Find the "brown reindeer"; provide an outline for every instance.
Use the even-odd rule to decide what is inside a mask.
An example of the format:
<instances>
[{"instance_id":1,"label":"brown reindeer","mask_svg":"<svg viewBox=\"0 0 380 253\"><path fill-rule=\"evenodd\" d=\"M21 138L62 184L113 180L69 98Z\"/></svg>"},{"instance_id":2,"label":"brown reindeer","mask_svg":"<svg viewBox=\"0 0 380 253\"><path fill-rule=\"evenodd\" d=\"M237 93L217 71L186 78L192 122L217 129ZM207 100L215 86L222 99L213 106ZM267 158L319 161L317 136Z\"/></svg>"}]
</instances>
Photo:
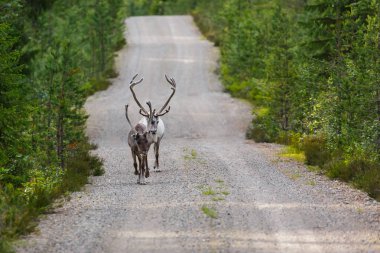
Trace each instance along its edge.
<instances>
[{"instance_id":1,"label":"brown reindeer","mask_svg":"<svg viewBox=\"0 0 380 253\"><path fill-rule=\"evenodd\" d=\"M131 129L128 135L128 143L131 149L133 161L134 168L135 170L134 174L139 176L137 183L142 185L146 185L145 178L149 178L149 171L147 159L147 155L150 147L153 142L152 135L147 131L147 127L140 123L137 124L133 127L129 119L128 114L128 105L125 105L125 112L126 118L131 128ZM147 103L151 112L151 105L149 101ZM137 164L136 157L139 162L139 169L137 169Z\"/></svg>"}]
</instances>

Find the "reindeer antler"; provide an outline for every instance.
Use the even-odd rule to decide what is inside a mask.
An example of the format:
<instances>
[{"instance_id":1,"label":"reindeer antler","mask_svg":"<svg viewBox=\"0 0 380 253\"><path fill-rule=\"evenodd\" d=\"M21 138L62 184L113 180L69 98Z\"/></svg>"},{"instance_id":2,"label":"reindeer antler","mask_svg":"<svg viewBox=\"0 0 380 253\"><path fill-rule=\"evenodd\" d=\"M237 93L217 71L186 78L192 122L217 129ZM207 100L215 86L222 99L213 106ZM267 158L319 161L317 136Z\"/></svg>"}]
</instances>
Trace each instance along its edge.
<instances>
[{"instance_id":1,"label":"reindeer antler","mask_svg":"<svg viewBox=\"0 0 380 253\"><path fill-rule=\"evenodd\" d=\"M154 115L157 116L162 116L169 112L170 111L170 107L169 105L168 109L164 110L166 111L160 114L159 115L158 113Z\"/></svg>"},{"instance_id":2,"label":"reindeer antler","mask_svg":"<svg viewBox=\"0 0 380 253\"><path fill-rule=\"evenodd\" d=\"M168 111L169 113L170 108L170 106L168 110L167 110L162 114L161 114L162 112L166 107L170 101L174 94L176 90L176 83L174 79L172 78L168 78L166 74L165 77L167 81L171 86L172 92L168 99L162 107L163 108L159 109L156 115L159 116L161 116L167 113Z\"/></svg>"},{"instance_id":3,"label":"reindeer antler","mask_svg":"<svg viewBox=\"0 0 380 253\"><path fill-rule=\"evenodd\" d=\"M125 114L127 121L129 124L132 130L133 127L129 118L128 113L128 109L129 105L127 105L129 104L125 105Z\"/></svg>"},{"instance_id":4,"label":"reindeer antler","mask_svg":"<svg viewBox=\"0 0 380 253\"><path fill-rule=\"evenodd\" d=\"M141 111L145 113L145 114L149 114L148 113L143 107L138 100L134 91L133 92L133 87L138 84L142 82L143 80L143 79L142 77L139 81L135 82L134 83L135 78L139 75L137 73L132 79L130 83L130 86L129 86L133 96L135 100L135 101L140 108L140 112L142 115Z\"/></svg>"},{"instance_id":5,"label":"reindeer antler","mask_svg":"<svg viewBox=\"0 0 380 253\"><path fill-rule=\"evenodd\" d=\"M149 115L152 115L152 106L150 101L146 102L147 106L148 104L149 110Z\"/></svg>"}]
</instances>

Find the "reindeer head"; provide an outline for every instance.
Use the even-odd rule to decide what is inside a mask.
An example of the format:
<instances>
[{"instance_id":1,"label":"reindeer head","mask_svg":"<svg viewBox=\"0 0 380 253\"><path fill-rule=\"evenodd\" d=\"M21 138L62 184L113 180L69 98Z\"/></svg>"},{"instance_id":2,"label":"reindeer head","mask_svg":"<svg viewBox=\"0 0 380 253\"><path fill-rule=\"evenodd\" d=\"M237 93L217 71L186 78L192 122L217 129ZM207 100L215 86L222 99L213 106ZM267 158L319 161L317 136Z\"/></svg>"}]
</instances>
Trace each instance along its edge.
<instances>
[{"instance_id":1,"label":"reindeer head","mask_svg":"<svg viewBox=\"0 0 380 253\"><path fill-rule=\"evenodd\" d=\"M150 146L152 143L152 141L148 133L149 132L140 133L142 132L138 132L131 135L131 136L135 145L136 146L138 151L143 157L146 156L147 156Z\"/></svg>"},{"instance_id":2,"label":"reindeer head","mask_svg":"<svg viewBox=\"0 0 380 253\"><path fill-rule=\"evenodd\" d=\"M164 115L170 111L170 105L165 111L165 109L173 96L176 90L176 84L174 79L172 78L168 78L166 74L165 77L167 81L171 86L172 92L171 94L163 106L158 110L154 109L152 112L152 110L150 102L147 102L149 108L149 112L146 110L144 108L140 103L137 98L136 95L133 90L133 87L143 81L143 78L136 82L133 81L137 77L137 73L132 79L130 83L130 89L135 100L140 109L139 113L147 119L148 130L151 134L155 135L157 132L157 127L160 120L159 117L163 116Z\"/></svg>"}]
</instances>

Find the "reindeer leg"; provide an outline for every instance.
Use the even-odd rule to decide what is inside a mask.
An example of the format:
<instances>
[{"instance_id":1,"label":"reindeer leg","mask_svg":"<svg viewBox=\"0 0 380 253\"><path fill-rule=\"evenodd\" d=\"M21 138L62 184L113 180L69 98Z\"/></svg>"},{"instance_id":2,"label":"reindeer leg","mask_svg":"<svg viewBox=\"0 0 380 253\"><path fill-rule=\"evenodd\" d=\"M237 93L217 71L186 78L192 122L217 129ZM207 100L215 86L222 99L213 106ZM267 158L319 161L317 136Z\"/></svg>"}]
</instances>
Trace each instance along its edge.
<instances>
[{"instance_id":1,"label":"reindeer leg","mask_svg":"<svg viewBox=\"0 0 380 253\"><path fill-rule=\"evenodd\" d=\"M141 162L142 164L140 155L137 155L139 163L138 179L137 183L140 184L141 182L141 173L142 169L141 168Z\"/></svg>"},{"instance_id":2,"label":"reindeer leg","mask_svg":"<svg viewBox=\"0 0 380 253\"><path fill-rule=\"evenodd\" d=\"M161 170L159 168L159 151L160 139L158 139L158 141L154 144L155 160L155 164L154 168L156 172L160 172Z\"/></svg>"},{"instance_id":3,"label":"reindeer leg","mask_svg":"<svg viewBox=\"0 0 380 253\"><path fill-rule=\"evenodd\" d=\"M136 154L132 149L133 164L135 170L134 174L137 175L139 174L139 171L137 169Z\"/></svg>"},{"instance_id":4,"label":"reindeer leg","mask_svg":"<svg viewBox=\"0 0 380 253\"><path fill-rule=\"evenodd\" d=\"M145 175L146 179L147 178L151 175L149 173L148 160L146 155L145 160L146 167L145 165L146 168Z\"/></svg>"},{"instance_id":5,"label":"reindeer leg","mask_svg":"<svg viewBox=\"0 0 380 253\"><path fill-rule=\"evenodd\" d=\"M145 185L146 184L145 179L145 157L142 157L140 161L141 161L140 164L140 176L139 174L140 183L141 185Z\"/></svg>"}]
</instances>

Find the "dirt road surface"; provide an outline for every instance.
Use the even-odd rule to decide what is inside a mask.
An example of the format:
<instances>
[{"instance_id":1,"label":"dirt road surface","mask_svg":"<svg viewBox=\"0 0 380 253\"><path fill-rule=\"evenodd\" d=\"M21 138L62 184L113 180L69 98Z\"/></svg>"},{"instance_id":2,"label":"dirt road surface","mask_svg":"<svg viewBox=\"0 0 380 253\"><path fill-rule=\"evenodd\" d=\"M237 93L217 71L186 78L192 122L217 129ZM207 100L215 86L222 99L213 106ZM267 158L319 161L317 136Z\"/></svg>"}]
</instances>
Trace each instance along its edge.
<instances>
[{"instance_id":1,"label":"dirt road surface","mask_svg":"<svg viewBox=\"0 0 380 253\"><path fill-rule=\"evenodd\" d=\"M72 194L70 201L66 201L42 218L36 232L20 243L18 252L223 252L322 252L380 252L380 242L379 203L369 198L363 193L338 182L327 180L323 177L307 171L302 165L281 160L274 153L280 148L276 145L258 144L244 139L244 132L250 121L250 106L223 93L216 74L218 51L212 44L203 38L189 16L153 17L134 17L126 20L128 46L119 53L117 60L119 75L108 90L96 94L87 100L86 109L90 116L88 120L88 133L92 141L98 145L96 153L105 160L105 175L93 178L91 183L85 187L84 191ZM137 107L131 96L128 85L134 73L139 73L145 80L134 89L142 102L150 100L155 108L161 106L170 93L170 87L164 78L164 74L174 77L177 83L177 91L171 102L171 111L163 117L166 127L166 134L161 145L161 173L151 172L147 185L138 185L133 170L131 155L127 142L128 127L124 114L124 105L130 103L131 120L136 123L139 119ZM149 162L153 166L153 153L149 153Z\"/></svg>"}]
</instances>

